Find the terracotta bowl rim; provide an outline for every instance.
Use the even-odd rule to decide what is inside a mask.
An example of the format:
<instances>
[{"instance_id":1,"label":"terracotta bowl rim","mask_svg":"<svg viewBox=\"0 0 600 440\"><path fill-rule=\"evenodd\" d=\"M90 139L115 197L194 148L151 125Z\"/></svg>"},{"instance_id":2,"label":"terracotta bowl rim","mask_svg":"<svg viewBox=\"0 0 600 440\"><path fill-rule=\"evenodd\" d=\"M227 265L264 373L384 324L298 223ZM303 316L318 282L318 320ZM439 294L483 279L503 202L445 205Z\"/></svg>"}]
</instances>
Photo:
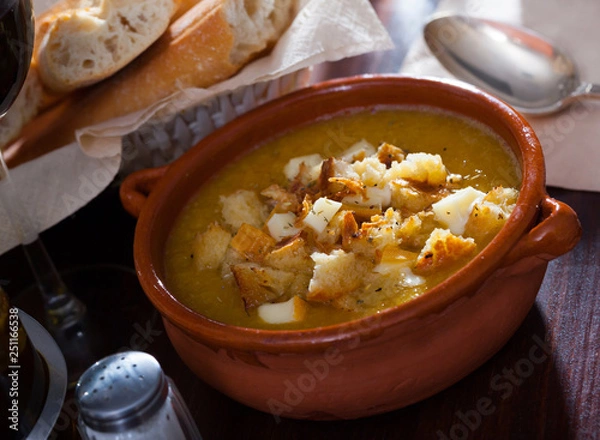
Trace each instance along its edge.
<instances>
[{"instance_id":1,"label":"terracotta bowl rim","mask_svg":"<svg viewBox=\"0 0 600 440\"><path fill-rule=\"evenodd\" d=\"M391 75L360 75L318 83L269 102L239 117L206 137L177 160L171 164L163 177L152 191L139 217L134 240L134 259L139 279L146 294L163 317L193 337L218 346L270 352L298 351L320 349L336 341L343 341L372 334L374 329L383 330L404 321L438 313L461 298L467 296L502 264L502 259L519 240L536 219L540 202L545 194L545 173L543 153L538 139L527 121L508 104L475 87L460 81L427 77ZM227 131L238 130L261 115L281 111L292 103L330 93L343 93L364 87L392 85L397 83L435 88L468 96L469 100L491 107L495 116L510 130L521 150L522 186L515 210L498 235L469 263L449 278L417 298L403 304L385 310L377 314L330 326L298 330L270 330L241 327L216 321L192 310L178 301L170 292L158 275L155 264L150 257L150 235L142 231L151 231L160 200L168 195L166 183L172 179L178 179L189 169L193 169L195 152L214 142Z\"/></svg>"}]
</instances>

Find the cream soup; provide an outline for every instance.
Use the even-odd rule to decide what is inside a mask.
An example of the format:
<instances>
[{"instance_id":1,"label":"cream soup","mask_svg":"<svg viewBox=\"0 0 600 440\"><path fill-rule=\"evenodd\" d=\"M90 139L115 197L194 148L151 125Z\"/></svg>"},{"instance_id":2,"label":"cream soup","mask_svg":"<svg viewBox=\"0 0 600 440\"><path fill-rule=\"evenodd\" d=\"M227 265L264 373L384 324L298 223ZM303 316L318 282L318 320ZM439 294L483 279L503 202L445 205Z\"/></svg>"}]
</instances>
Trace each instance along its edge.
<instances>
[{"instance_id":1,"label":"cream soup","mask_svg":"<svg viewBox=\"0 0 600 440\"><path fill-rule=\"evenodd\" d=\"M282 329L318 327L350 320L411 300L442 281L468 262L490 241L511 214L520 188L520 170L509 146L483 126L457 116L428 109L406 108L364 112L331 118L292 132L263 145L225 168L198 191L176 220L165 249L166 282L171 292L186 306L214 320L246 327Z\"/></svg>"}]
</instances>

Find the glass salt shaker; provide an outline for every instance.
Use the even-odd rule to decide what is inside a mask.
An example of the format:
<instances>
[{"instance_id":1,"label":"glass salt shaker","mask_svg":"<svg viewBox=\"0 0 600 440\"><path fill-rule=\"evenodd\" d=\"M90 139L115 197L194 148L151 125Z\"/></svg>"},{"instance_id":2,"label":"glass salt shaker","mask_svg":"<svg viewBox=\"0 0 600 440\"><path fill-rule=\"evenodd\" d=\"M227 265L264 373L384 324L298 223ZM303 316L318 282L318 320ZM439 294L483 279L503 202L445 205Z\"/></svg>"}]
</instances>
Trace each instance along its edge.
<instances>
[{"instance_id":1,"label":"glass salt shaker","mask_svg":"<svg viewBox=\"0 0 600 440\"><path fill-rule=\"evenodd\" d=\"M82 375L76 387L75 394L79 410L78 427L83 440L137 440L156 439L185 440L202 438L180 394L171 379L165 375L156 359L147 353L135 351L113 354L97 362Z\"/></svg>"}]
</instances>

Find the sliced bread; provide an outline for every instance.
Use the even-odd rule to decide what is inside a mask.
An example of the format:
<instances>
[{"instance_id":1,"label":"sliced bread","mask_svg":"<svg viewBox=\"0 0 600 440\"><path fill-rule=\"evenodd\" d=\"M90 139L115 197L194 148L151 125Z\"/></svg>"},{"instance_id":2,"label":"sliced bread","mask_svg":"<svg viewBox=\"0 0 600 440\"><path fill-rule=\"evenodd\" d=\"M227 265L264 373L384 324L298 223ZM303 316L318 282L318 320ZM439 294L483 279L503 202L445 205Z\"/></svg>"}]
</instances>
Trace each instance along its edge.
<instances>
[{"instance_id":1,"label":"sliced bread","mask_svg":"<svg viewBox=\"0 0 600 440\"><path fill-rule=\"evenodd\" d=\"M66 92L98 82L112 75L129 63L145 50L165 32L178 6L178 0L81 0L76 8L71 1L71 7L58 13L48 28L38 49L36 55L41 80L48 89L58 92Z\"/></svg>"},{"instance_id":2,"label":"sliced bread","mask_svg":"<svg viewBox=\"0 0 600 440\"><path fill-rule=\"evenodd\" d=\"M75 139L75 130L140 110L183 89L193 87L204 88L231 77L249 62L271 48L291 22L294 15L295 0L202 0L174 21L163 35L148 49L119 72L100 83L75 93L75 99L71 99L67 108L61 110L52 122L36 128L11 149L14 164L21 163L70 143ZM183 3L194 4L189 0L182 0Z\"/></svg>"},{"instance_id":3,"label":"sliced bread","mask_svg":"<svg viewBox=\"0 0 600 440\"><path fill-rule=\"evenodd\" d=\"M202 88L208 87L233 75L251 60L273 46L290 22L293 15L293 0L202 0L172 24L159 40L139 57L119 72L100 84L91 88L74 112L73 118L65 123L61 132L68 135L69 141L74 138L74 129L90 125L140 110L182 89L193 87Z\"/></svg>"}]
</instances>

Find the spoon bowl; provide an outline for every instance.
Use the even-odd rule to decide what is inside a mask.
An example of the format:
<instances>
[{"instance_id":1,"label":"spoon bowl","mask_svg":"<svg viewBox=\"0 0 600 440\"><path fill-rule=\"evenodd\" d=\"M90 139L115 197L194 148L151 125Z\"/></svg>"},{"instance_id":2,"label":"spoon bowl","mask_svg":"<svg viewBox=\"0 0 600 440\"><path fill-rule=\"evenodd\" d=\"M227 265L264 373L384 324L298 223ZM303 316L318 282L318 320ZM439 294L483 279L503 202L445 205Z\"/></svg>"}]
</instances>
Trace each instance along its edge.
<instances>
[{"instance_id":1,"label":"spoon bowl","mask_svg":"<svg viewBox=\"0 0 600 440\"><path fill-rule=\"evenodd\" d=\"M600 98L600 86L580 81L576 66L568 55L546 39L533 31L490 20L460 15L448 15L432 19L425 27L424 33L425 40L431 50L445 68L457 77L496 95L522 113L540 115L556 112L582 97Z\"/></svg>"}]
</instances>

